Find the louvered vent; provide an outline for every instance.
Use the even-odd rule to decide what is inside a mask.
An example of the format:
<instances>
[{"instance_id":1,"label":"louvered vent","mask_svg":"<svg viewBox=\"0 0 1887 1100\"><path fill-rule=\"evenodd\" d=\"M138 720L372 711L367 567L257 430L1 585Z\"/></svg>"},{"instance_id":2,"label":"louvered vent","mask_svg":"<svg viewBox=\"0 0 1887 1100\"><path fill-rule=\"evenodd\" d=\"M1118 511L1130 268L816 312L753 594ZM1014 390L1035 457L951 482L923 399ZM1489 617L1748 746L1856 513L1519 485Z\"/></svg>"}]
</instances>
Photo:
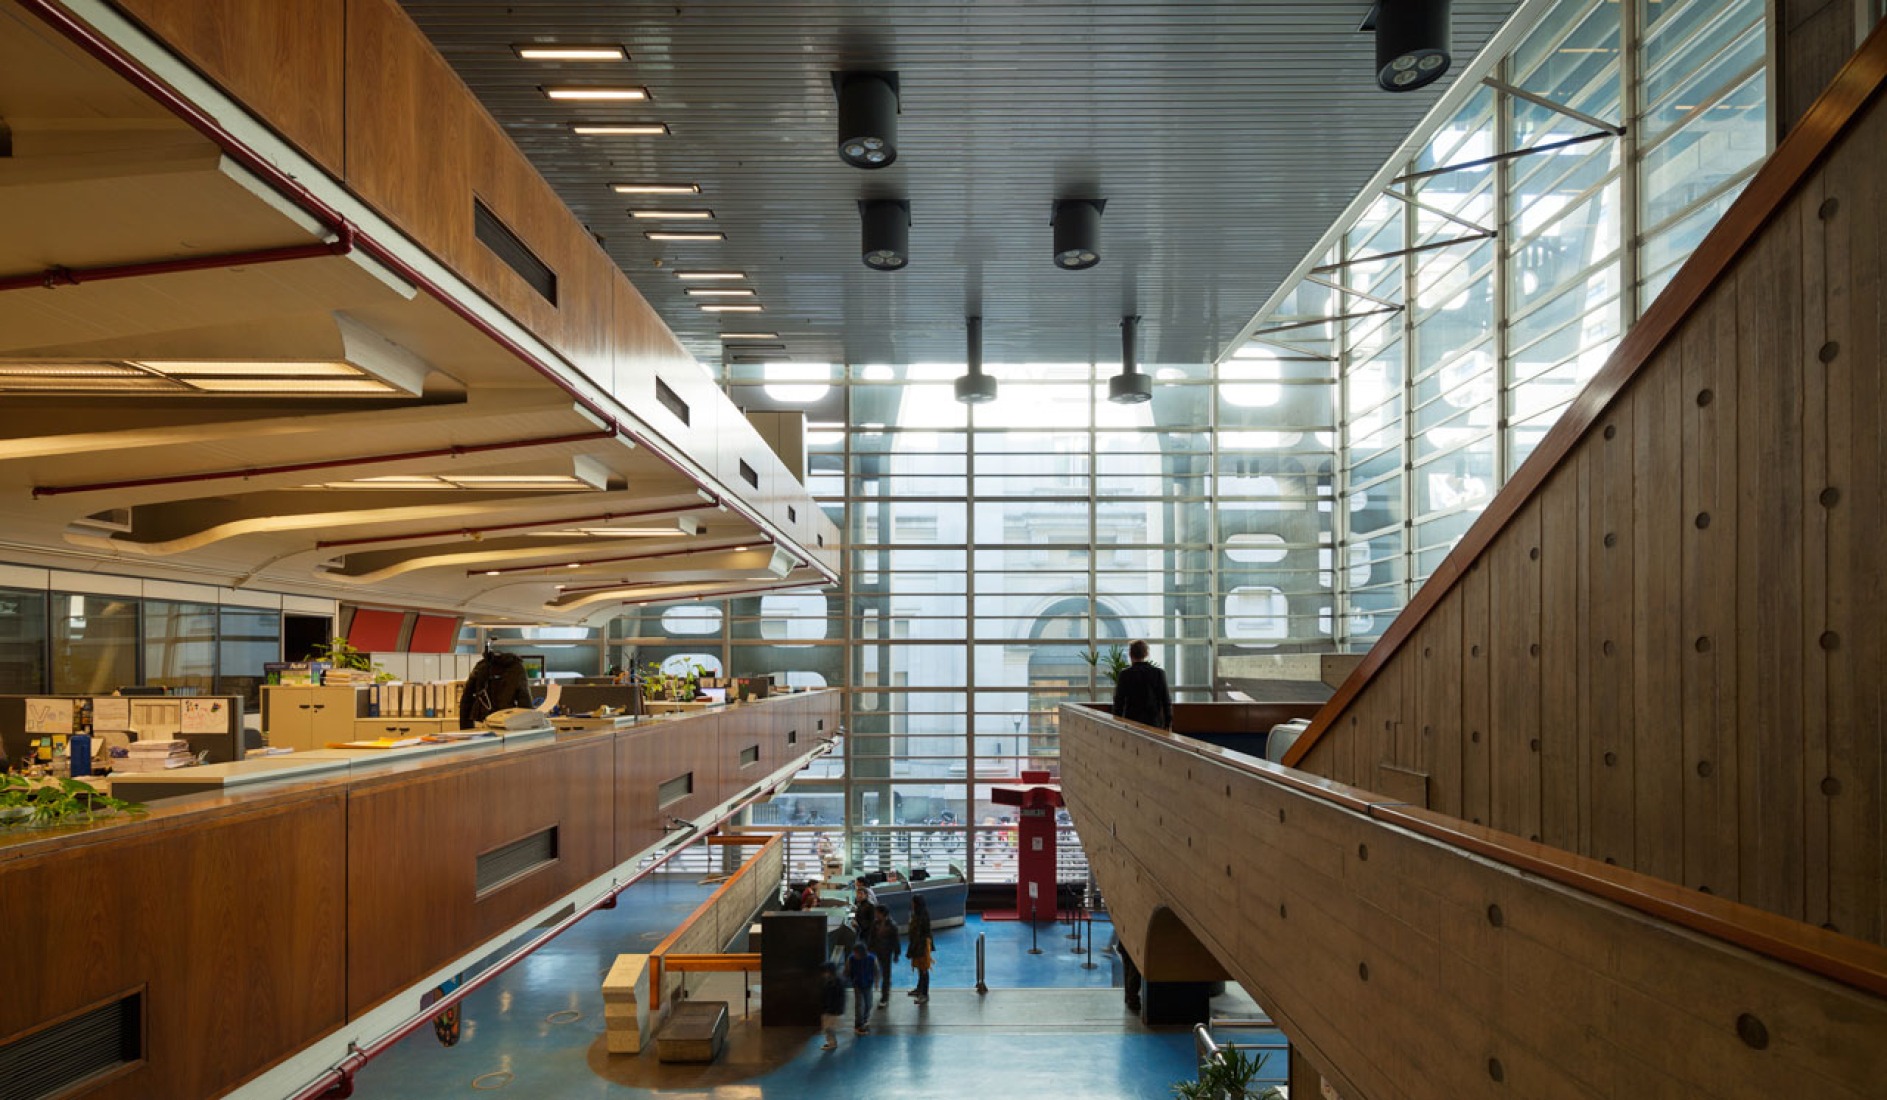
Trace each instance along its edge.
<instances>
[{"instance_id":1,"label":"louvered vent","mask_svg":"<svg viewBox=\"0 0 1887 1100\"><path fill-rule=\"evenodd\" d=\"M740 766L744 767L756 764L760 761L760 750L757 744L740 750Z\"/></svg>"},{"instance_id":2,"label":"louvered vent","mask_svg":"<svg viewBox=\"0 0 1887 1100\"><path fill-rule=\"evenodd\" d=\"M480 201L475 199L475 236L489 250L551 304L557 305L557 275L498 219L496 215Z\"/></svg>"},{"instance_id":3,"label":"louvered vent","mask_svg":"<svg viewBox=\"0 0 1887 1100\"><path fill-rule=\"evenodd\" d=\"M37 1100L70 1094L85 1082L142 1059L142 993L133 993L0 1047L0 1100Z\"/></svg>"},{"instance_id":4,"label":"louvered vent","mask_svg":"<svg viewBox=\"0 0 1887 1100\"><path fill-rule=\"evenodd\" d=\"M675 391L658 377L655 381L657 400L685 425L690 424L690 410L688 405Z\"/></svg>"},{"instance_id":5,"label":"louvered vent","mask_svg":"<svg viewBox=\"0 0 1887 1100\"><path fill-rule=\"evenodd\" d=\"M797 744L798 735L796 729L788 731L786 742L789 746Z\"/></svg>"},{"instance_id":6,"label":"louvered vent","mask_svg":"<svg viewBox=\"0 0 1887 1100\"><path fill-rule=\"evenodd\" d=\"M477 896L482 897L557 859L557 827L553 826L479 856L477 860L476 881Z\"/></svg>"},{"instance_id":7,"label":"louvered vent","mask_svg":"<svg viewBox=\"0 0 1887 1100\"><path fill-rule=\"evenodd\" d=\"M694 789L693 773L691 772L661 783L658 789L658 807L666 807L691 795Z\"/></svg>"},{"instance_id":8,"label":"louvered vent","mask_svg":"<svg viewBox=\"0 0 1887 1100\"><path fill-rule=\"evenodd\" d=\"M739 463L739 473L742 479L755 489L759 489L759 477L756 471L746 461L742 460Z\"/></svg>"}]
</instances>

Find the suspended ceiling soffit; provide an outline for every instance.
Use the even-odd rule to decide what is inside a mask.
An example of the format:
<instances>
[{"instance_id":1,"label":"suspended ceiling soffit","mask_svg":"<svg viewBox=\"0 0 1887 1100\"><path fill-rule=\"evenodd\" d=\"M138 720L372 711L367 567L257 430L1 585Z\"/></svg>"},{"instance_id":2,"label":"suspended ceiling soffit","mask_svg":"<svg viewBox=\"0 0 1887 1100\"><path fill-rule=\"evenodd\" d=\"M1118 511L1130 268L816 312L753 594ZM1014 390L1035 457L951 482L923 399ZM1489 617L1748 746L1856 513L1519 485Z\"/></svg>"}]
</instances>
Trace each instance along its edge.
<instances>
[{"instance_id":1,"label":"suspended ceiling soffit","mask_svg":"<svg viewBox=\"0 0 1887 1100\"><path fill-rule=\"evenodd\" d=\"M1142 314L1141 358L1148 362L1201 362L1220 354L1431 106L1449 81L1403 96L1375 89L1372 36L1356 32L1369 1L1076 4L862 3L810 0L714 4L404 0L407 10L697 357L718 360L722 327L780 331L794 361L960 362L965 313L982 314L990 361L1110 361L1119 355L1118 317ZM832 70L897 70L903 91L898 163L869 173L836 158ZM1102 265L1082 273L1052 267L1048 218L1056 197L1106 197ZM913 209L911 268L886 275L860 264L857 199L908 197ZM704 314L669 272L678 267L745 270L767 312L749 316ZM729 240L717 245L663 245L645 241L631 205L710 208ZM1453 23L1457 73L1512 12L1517 0L1456 0ZM550 103L540 84L621 82L649 87L653 102L612 108ZM614 43L630 51L626 65L520 62L511 46L529 42ZM572 136L567 125L576 120L662 120L668 137L610 140ZM612 182L697 182L700 196L634 197L613 194Z\"/></svg>"}]
</instances>

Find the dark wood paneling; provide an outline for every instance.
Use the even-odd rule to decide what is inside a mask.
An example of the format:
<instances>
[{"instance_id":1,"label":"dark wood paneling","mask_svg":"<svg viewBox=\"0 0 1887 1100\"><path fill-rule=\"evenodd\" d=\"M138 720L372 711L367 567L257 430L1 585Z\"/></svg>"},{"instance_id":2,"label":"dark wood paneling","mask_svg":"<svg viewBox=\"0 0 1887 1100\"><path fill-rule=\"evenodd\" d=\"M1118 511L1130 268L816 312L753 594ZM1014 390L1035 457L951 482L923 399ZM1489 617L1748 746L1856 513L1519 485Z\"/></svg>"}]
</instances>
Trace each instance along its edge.
<instances>
[{"instance_id":1,"label":"dark wood paneling","mask_svg":"<svg viewBox=\"0 0 1887 1100\"><path fill-rule=\"evenodd\" d=\"M347 0L113 0L114 4L176 50L218 86L257 113L271 127L321 165L339 176L344 168L343 124L345 95L343 18Z\"/></svg>"},{"instance_id":2,"label":"dark wood paneling","mask_svg":"<svg viewBox=\"0 0 1887 1100\"><path fill-rule=\"evenodd\" d=\"M220 1094L344 1022L345 823L343 795L336 792L227 814L143 823L91 844L75 844L0 864L0 924L8 943L0 958L0 1040L131 988L144 987L148 1062L86 1095L90 1096L190 1100Z\"/></svg>"},{"instance_id":3,"label":"dark wood paneling","mask_svg":"<svg viewBox=\"0 0 1887 1100\"><path fill-rule=\"evenodd\" d=\"M394 993L606 871L613 865L614 752L606 737L504 759L354 786L348 800L348 1002L350 1016L361 1014ZM557 827L557 861L478 898L476 856L550 827Z\"/></svg>"},{"instance_id":4,"label":"dark wood paneling","mask_svg":"<svg viewBox=\"0 0 1887 1100\"><path fill-rule=\"evenodd\" d=\"M1878 941L1883 937L1882 746L1886 723L1879 677L1887 603L1877 532L1887 521L1882 479L1887 417L1881 398L1878 178L1887 163L1887 109L1870 96L1887 65L1887 39L1877 35L1801 130L1765 165L1732 211L1536 453L1316 721L1298 763L1327 777L1347 777L1346 754L1428 770L1434 808L1776 913ZM1472 654L1484 619L1496 665L1491 676ZM1485 712L1493 749L1484 764L1474 735Z\"/></svg>"}]
</instances>

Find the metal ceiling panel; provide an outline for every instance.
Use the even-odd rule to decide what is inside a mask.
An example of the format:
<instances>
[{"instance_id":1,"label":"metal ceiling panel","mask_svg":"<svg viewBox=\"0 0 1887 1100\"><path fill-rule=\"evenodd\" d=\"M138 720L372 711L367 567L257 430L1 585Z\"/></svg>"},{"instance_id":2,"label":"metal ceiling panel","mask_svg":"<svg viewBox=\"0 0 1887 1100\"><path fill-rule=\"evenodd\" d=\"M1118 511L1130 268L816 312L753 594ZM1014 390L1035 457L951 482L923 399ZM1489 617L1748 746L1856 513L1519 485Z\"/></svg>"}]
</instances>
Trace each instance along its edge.
<instances>
[{"instance_id":1,"label":"metal ceiling panel","mask_svg":"<svg viewBox=\"0 0 1887 1100\"><path fill-rule=\"evenodd\" d=\"M1375 88L1373 36L1357 31L1371 0L1072 3L916 2L534 2L530 0L405 0L405 8L696 356L718 362L721 331L779 331L793 361L961 362L967 312L984 316L986 357L993 362L1113 361L1122 313L1141 314L1143 362L1205 362L1223 349L1414 127L1452 78L1402 96ZM902 103L896 164L865 172L838 159L832 71L897 71ZM904 198L912 203L911 265L891 274L861 265L857 199ZM1106 198L1100 266L1065 272L1051 264L1049 218L1056 198ZM673 269L737 269L763 306L761 314L706 314ZM1517 7L1517 0L1455 0L1452 25L1457 73ZM520 61L512 47L528 43L614 43L628 49L626 63ZM646 86L649 103L613 105L551 102L540 87L576 83ZM572 122L666 122L668 136L607 138L574 135ZM714 244L659 244L642 238L648 228L717 229L728 239ZM615 182L697 183L698 196L622 196L609 188ZM631 207L711 209L713 222L631 221Z\"/></svg>"}]
</instances>

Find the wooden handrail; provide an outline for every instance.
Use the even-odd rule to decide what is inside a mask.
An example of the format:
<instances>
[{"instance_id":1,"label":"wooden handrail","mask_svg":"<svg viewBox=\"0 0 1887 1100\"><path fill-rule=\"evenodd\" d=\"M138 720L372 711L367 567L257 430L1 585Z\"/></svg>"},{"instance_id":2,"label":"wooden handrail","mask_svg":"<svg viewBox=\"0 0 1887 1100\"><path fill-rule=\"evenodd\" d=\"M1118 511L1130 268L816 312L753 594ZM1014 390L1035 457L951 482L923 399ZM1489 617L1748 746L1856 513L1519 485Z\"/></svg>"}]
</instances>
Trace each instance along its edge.
<instances>
[{"instance_id":1,"label":"wooden handrail","mask_svg":"<svg viewBox=\"0 0 1887 1100\"><path fill-rule=\"evenodd\" d=\"M764 834L764 842L744 860L741 866L649 953L650 975L650 1011L659 1010L662 1002L662 987L667 959L672 953L678 958L696 960L702 957L698 954L684 954L673 950L682 936L710 913L726 894L742 884L771 852L784 846L784 833ZM741 842L726 840L717 841L710 835L709 843L732 844ZM763 834L734 834L758 840ZM684 967L676 969L708 969L704 967Z\"/></svg>"},{"instance_id":2,"label":"wooden handrail","mask_svg":"<svg viewBox=\"0 0 1887 1100\"><path fill-rule=\"evenodd\" d=\"M1117 730L1160 743L1187 755L1234 769L1260 781L1355 812L1470 854L1640 912L1657 920L1703 935L1877 996L1887 997L1887 948L1808 925L1731 900L1693 891L1651 876L1411 806L1389 798L1163 730L1093 712L1085 716Z\"/></svg>"},{"instance_id":3,"label":"wooden handrail","mask_svg":"<svg viewBox=\"0 0 1887 1100\"><path fill-rule=\"evenodd\" d=\"M1493 543L1727 272L1832 149L1887 82L1887 22L1873 32L1750 181L1748 185L1515 474L1499 492L1330 699L1283 760L1296 767Z\"/></svg>"}]
</instances>

